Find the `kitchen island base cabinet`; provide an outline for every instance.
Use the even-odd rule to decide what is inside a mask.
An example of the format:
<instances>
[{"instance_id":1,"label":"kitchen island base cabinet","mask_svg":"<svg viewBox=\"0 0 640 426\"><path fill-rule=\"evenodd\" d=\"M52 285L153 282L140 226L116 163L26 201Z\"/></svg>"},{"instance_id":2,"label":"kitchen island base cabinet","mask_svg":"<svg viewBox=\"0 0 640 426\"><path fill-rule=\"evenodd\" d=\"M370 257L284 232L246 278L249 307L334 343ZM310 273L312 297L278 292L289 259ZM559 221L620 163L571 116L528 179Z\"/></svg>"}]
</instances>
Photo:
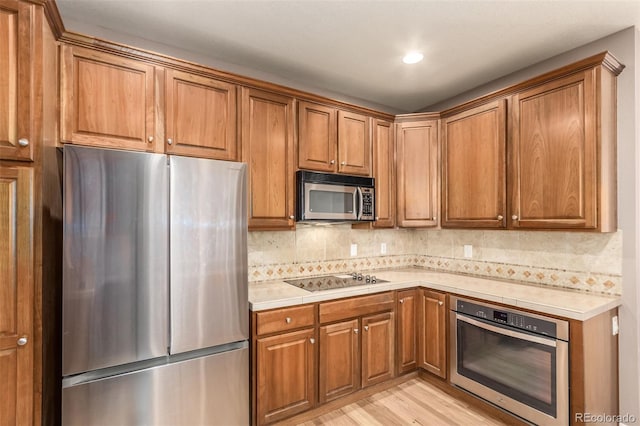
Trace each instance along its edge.
<instances>
[{"instance_id":1,"label":"kitchen island base cabinet","mask_svg":"<svg viewBox=\"0 0 640 426\"><path fill-rule=\"evenodd\" d=\"M338 323L320 327L319 384L319 398L321 404L354 392L360 388L359 336L358 319Z\"/></svg>"},{"instance_id":2,"label":"kitchen island base cabinet","mask_svg":"<svg viewBox=\"0 0 640 426\"><path fill-rule=\"evenodd\" d=\"M315 405L315 395L316 385L315 376L315 330L311 328L304 330L268 337L257 339L256 350L256 405L257 419L253 422L260 425L271 423L310 409Z\"/></svg>"},{"instance_id":3,"label":"kitchen island base cabinet","mask_svg":"<svg viewBox=\"0 0 640 426\"><path fill-rule=\"evenodd\" d=\"M419 328L420 326L419 339L419 366L427 371L443 378L447 377L447 360L446 353L447 343L446 330L447 308L447 294L429 290L422 290L421 294Z\"/></svg>"}]
</instances>

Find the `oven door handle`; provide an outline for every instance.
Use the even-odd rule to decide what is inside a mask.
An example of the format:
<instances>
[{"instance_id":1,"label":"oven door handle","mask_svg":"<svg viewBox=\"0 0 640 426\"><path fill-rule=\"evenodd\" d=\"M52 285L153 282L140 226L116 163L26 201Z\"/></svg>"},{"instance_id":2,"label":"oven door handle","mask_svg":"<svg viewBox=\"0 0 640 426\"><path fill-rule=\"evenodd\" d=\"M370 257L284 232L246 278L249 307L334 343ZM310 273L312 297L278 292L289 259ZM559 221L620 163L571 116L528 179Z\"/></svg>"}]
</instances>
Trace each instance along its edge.
<instances>
[{"instance_id":1,"label":"oven door handle","mask_svg":"<svg viewBox=\"0 0 640 426\"><path fill-rule=\"evenodd\" d=\"M555 339L541 337L525 333L514 331L513 330L491 324L484 321L478 320L464 316L456 312L456 319L467 323L496 333L515 338L552 347L556 347L556 343Z\"/></svg>"}]
</instances>

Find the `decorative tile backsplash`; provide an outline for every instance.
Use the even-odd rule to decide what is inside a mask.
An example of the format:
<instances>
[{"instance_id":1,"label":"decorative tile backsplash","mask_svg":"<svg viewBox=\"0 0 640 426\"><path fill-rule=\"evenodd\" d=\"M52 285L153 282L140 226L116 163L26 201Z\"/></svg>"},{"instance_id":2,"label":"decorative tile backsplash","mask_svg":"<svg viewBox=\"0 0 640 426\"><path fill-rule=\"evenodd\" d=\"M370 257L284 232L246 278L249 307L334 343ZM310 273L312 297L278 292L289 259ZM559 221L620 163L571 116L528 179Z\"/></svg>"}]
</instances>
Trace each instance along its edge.
<instances>
[{"instance_id":1,"label":"decorative tile backsplash","mask_svg":"<svg viewBox=\"0 0 640 426\"><path fill-rule=\"evenodd\" d=\"M438 271L517 281L525 283L554 286L592 292L617 295L621 294L622 233L596 234L560 232L491 231L469 230L365 230L351 229L350 225L310 226L299 225L295 232L249 232L249 281L260 281L369 270L416 266ZM463 245L473 246L472 258L464 258ZM357 256L350 257L350 244L358 244ZM381 243L386 245L386 254L381 254Z\"/></svg>"}]
</instances>

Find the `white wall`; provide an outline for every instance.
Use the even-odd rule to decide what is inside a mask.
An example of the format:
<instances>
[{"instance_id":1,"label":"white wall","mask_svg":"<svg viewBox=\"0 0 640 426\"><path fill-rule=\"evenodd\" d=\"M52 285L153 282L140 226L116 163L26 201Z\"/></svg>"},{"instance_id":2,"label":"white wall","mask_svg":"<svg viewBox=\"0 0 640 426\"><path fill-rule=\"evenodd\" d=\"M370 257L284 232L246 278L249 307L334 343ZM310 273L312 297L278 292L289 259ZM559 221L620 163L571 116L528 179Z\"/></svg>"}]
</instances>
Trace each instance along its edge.
<instances>
[{"instance_id":1,"label":"white wall","mask_svg":"<svg viewBox=\"0 0 640 426\"><path fill-rule=\"evenodd\" d=\"M620 414L633 414L636 418L640 417L640 323L639 318L640 296L637 285L640 274L640 228L637 222L640 217L640 150L637 145L640 140L640 131L637 127L640 123L640 34L637 28L629 28L562 54L479 87L443 102L425 108L424 111L439 111L570 63L607 50L627 66L618 79L618 213L619 227L623 232L622 267L622 306L620 310L619 369L620 373Z\"/></svg>"}]
</instances>

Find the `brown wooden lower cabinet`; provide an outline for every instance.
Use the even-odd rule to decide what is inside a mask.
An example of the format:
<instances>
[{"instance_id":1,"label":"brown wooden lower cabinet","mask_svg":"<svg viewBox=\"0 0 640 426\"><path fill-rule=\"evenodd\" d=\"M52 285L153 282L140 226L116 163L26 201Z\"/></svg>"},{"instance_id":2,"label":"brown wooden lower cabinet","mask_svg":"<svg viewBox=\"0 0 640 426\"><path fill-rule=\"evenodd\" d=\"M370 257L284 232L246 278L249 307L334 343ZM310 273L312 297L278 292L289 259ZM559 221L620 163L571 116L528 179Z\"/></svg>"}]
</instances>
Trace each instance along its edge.
<instances>
[{"instance_id":1,"label":"brown wooden lower cabinet","mask_svg":"<svg viewBox=\"0 0 640 426\"><path fill-rule=\"evenodd\" d=\"M327 402L355 391L360 388L359 335L359 319L355 319L334 324L321 326L319 334L320 353L319 358L319 403Z\"/></svg>"},{"instance_id":2,"label":"brown wooden lower cabinet","mask_svg":"<svg viewBox=\"0 0 640 426\"><path fill-rule=\"evenodd\" d=\"M394 358L395 352L394 325L394 316L393 312L387 312L380 314L362 318L362 388L394 378Z\"/></svg>"},{"instance_id":3,"label":"brown wooden lower cabinet","mask_svg":"<svg viewBox=\"0 0 640 426\"><path fill-rule=\"evenodd\" d=\"M315 405L316 378L315 355L315 332L313 328L257 339L256 344L256 392L256 424L263 424L270 423L310 409Z\"/></svg>"},{"instance_id":4,"label":"brown wooden lower cabinet","mask_svg":"<svg viewBox=\"0 0 640 426\"><path fill-rule=\"evenodd\" d=\"M439 376L443 378L447 377L446 325L447 313L447 295L444 293L423 289L421 293L419 327L419 366L427 371Z\"/></svg>"},{"instance_id":5,"label":"brown wooden lower cabinet","mask_svg":"<svg viewBox=\"0 0 640 426\"><path fill-rule=\"evenodd\" d=\"M396 360L396 368L397 374L403 374L415 370L417 366L418 332L417 334L418 322L418 309L419 295L422 291L418 289L412 289L397 292L397 303L396 310L397 322L396 345L397 349Z\"/></svg>"},{"instance_id":6,"label":"brown wooden lower cabinet","mask_svg":"<svg viewBox=\"0 0 640 426\"><path fill-rule=\"evenodd\" d=\"M448 386L447 322L448 318L448 293L423 288L395 291L253 313L253 372L254 424L262 425L279 421L356 392L372 385L381 383L418 368L443 379L433 378L444 387ZM617 413L617 336L611 336L611 320L618 313L615 309L586 321L570 320L571 400L571 424L575 424L575 413L590 412Z\"/></svg>"}]
</instances>

